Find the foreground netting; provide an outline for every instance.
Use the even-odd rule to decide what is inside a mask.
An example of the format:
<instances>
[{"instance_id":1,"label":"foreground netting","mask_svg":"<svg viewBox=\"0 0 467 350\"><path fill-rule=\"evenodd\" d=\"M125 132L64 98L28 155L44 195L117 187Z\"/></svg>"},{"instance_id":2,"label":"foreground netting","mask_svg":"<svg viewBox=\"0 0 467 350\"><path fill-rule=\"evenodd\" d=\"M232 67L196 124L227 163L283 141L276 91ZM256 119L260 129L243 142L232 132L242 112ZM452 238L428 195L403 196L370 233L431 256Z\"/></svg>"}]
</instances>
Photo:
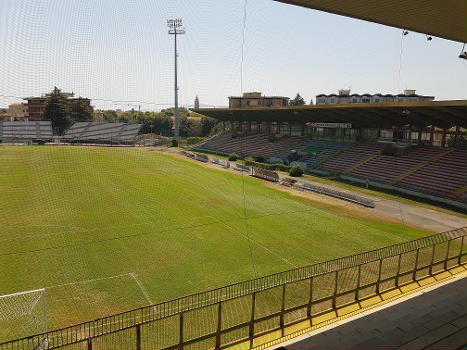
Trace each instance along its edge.
<instances>
[{"instance_id":1,"label":"foreground netting","mask_svg":"<svg viewBox=\"0 0 467 350\"><path fill-rule=\"evenodd\" d=\"M43 333L47 330L46 317L46 301L45 288L36 290L26 291L0 296L0 334L8 329L8 335L11 337L23 337L32 334Z\"/></svg>"},{"instance_id":2,"label":"foreground netting","mask_svg":"<svg viewBox=\"0 0 467 350\"><path fill-rule=\"evenodd\" d=\"M247 349L265 342L264 336L277 339L290 333L293 326L303 322L313 326L319 317L335 313L339 309L457 266L465 264L467 255L466 242L466 227L363 253L302 267L192 295L98 319L57 330L46 332L0 344L0 349L81 349L223 349L243 342Z\"/></svg>"}]
</instances>

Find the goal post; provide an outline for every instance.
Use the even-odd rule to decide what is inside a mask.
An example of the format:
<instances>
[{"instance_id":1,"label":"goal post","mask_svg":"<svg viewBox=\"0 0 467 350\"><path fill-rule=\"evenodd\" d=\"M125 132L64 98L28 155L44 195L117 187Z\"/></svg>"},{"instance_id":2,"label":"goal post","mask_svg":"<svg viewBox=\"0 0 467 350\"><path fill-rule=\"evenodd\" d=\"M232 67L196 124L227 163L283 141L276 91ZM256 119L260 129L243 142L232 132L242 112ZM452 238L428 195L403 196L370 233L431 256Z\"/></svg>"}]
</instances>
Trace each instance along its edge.
<instances>
[{"instance_id":1,"label":"goal post","mask_svg":"<svg viewBox=\"0 0 467 350\"><path fill-rule=\"evenodd\" d=\"M45 289L32 290L3 295L0 295L0 342L15 338L25 337L40 333L47 332L46 294Z\"/></svg>"}]
</instances>

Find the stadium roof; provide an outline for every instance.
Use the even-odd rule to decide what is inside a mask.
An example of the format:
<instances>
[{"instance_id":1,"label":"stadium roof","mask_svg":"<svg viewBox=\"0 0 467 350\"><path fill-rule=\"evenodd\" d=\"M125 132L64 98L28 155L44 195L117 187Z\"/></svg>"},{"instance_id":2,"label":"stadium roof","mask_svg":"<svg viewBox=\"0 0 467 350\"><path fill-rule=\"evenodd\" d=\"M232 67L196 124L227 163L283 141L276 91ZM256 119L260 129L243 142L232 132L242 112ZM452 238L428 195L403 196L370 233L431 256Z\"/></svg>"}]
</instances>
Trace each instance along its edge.
<instances>
[{"instance_id":1,"label":"stadium roof","mask_svg":"<svg viewBox=\"0 0 467 350\"><path fill-rule=\"evenodd\" d=\"M274 0L281 2L305 7L345 16L364 20L435 36L459 42L467 42L467 2L464 0L451 0L447 1L437 0L352 0Z\"/></svg>"},{"instance_id":2,"label":"stadium roof","mask_svg":"<svg viewBox=\"0 0 467 350\"><path fill-rule=\"evenodd\" d=\"M250 108L246 109L212 108L191 109L195 112L223 121L286 122L304 123L309 122L329 122L352 123L353 127L370 128L376 127L387 128L394 126L412 125L416 127L423 128L431 125L442 128L448 128L456 126L467 128L467 100L455 100L449 101L410 102L366 103L292 106L273 108Z\"/></svg>"}]
</instances>

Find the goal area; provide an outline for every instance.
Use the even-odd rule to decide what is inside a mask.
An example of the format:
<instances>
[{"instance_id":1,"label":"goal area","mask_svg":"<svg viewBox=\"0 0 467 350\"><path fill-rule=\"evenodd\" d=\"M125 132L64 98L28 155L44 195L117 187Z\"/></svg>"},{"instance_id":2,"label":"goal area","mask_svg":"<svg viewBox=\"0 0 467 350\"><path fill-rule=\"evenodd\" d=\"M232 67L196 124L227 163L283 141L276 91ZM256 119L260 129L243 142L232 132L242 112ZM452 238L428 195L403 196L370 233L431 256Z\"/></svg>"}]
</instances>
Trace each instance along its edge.
<instances>
[{"instance_id":1,"label":"goal area","mask_svg":"<svg viewBox=\"0 0 467 350\"><path fill-rule=\"evenodd\" d=\"M31 335L46 332L47 328L46 309L46 296L45 289L37 289L4 295L0 295L0 339L10 339L30 336Z\"/></svg>"}]
</instances>

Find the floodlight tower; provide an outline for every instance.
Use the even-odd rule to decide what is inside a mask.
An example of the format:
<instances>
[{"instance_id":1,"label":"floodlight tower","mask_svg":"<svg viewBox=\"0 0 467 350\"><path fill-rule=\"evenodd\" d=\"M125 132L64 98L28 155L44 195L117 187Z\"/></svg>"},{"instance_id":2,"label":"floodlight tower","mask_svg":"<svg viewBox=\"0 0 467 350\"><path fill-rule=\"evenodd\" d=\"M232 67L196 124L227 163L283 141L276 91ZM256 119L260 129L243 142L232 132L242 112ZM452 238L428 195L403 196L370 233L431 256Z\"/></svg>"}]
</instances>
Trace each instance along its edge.
<instances>
[{"instance_id":1,"label":"floodlight tower","mask_svg":"<svg viewBox=\"0 0 467 350\"><path fill-rule=\"evenodd\" d=\"M185 34L185 30L183 26L181 17L176 19L167 19L168 32L170 35L174 35L174 55L175 53L174 62L175 60L174 69L174 90L175 94L174 99L174 112L175 120L174 137L178 146L179 138L179 127L178 104L178 94L177 71L177 56L178 58L177 49L177 35Z\"/></svg>"}]
</instances>

